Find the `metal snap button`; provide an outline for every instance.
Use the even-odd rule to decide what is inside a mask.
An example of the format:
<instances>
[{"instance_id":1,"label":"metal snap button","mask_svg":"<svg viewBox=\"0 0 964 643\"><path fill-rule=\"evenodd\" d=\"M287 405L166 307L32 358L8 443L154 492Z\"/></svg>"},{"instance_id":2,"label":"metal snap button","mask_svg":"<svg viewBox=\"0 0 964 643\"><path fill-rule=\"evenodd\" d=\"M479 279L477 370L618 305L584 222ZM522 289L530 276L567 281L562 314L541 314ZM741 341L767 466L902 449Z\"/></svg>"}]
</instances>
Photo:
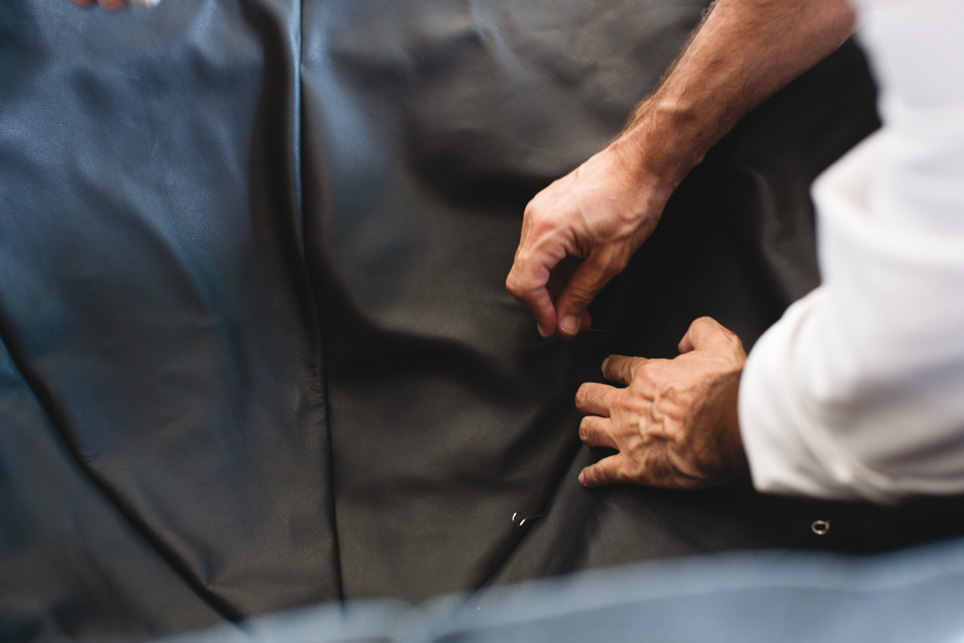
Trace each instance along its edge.
<instances>
[{"instance_id":1,"label":"metal snap button","mask_svg":"<svg viewBox=\"0 0 964 643\"><path fill-rule=\"evenodd\" d=\"M826 535L830 530L830 520L815 520L811 525L811 529L813 533L819 536Z\"/></svg>"}]
</instances>

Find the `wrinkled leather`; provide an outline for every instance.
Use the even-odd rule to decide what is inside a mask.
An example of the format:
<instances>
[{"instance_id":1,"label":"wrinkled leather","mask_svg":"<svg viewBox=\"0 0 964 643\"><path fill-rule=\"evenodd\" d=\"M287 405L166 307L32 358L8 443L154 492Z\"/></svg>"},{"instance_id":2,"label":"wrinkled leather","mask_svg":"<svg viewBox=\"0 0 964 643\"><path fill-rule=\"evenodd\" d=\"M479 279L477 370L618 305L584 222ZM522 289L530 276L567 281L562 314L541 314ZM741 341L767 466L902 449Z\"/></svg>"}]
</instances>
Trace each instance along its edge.
<instances>
[{"instance_id":1,"label":"wrinkled leather","mask_svg":"<svg viewBox=\"0 0 964 643\"><path fill-rule=\"evenodd\" d=\"M605 144L673 60L706 3L677 0L511 3L498 0L169 0L153 11L111 16L50 0L5 0L0 7L0 509L0 638L151 636L320 601L380 595L418 601L436 594L629 561L742 548L815 546L868 552L955 532L961 526L942 509L916 507L912 526L891 510L766 498L738 488L687 494L626 487L585 491L576 482L577 471L597 455L579 444L573 394L611 352L669 357L692 318L712 314L751 344L789 303L818 284L808 186L818 172L876 126L873 86L858 50L850 44L746 118L680 187L654 236L593 306L594 325L615 332L547 342L504 288L527 199ZM833 515L833 536L813 536L810 523ZM517 528L510 517L543 515Z\"/></svg>"},{"instance_id":2,"label":"wrinkled leather","mask_svg":"<svg viewBox=\"0 0 964 643\"><path fill-rule=\"evenodd\" d=\"M332 514L328 436L317 317L301 248L298 106L299 14L291 3L173 2L152 12L112 16L60 2L5 0L0 11L4 31L0 68L4 69L0 117L0 201L3 205L0 245L0 333L9 351L9 387L31 393L38 423L16 417L1 428L23 433L27 446L2 450L7 466L34 468L32 448L56 454L57 479L2 475L4 503L2 547L3 611L80 635L143 610L153 615L158 630L337 598L340 593ZM12 539L6 530L36 504L34 529ZM175 588L168 590L137 558L155 558ZM79 602L100 587L101 613L86 613ZM72 507L73 515L55 511L48 496ZM80 477L86 496L64 482ZM177 595L196 613L182 617ZM126 606L141 588L143 605ZM62 567L50 555L61 550L67 560ZM30 576L9 567L36 568Z\"/></svg>"}]
</instances>

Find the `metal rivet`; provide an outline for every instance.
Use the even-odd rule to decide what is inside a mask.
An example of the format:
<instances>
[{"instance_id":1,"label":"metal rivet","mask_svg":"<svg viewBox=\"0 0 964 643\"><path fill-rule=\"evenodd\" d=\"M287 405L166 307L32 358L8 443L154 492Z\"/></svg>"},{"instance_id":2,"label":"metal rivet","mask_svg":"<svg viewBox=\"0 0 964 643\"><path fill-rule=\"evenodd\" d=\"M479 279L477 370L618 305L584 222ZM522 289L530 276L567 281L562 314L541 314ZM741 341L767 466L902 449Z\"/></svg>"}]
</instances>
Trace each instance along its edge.
<instances>
[{"instance_id":1,"label":"metal rivet","mask_svg":"<svg viewBox=\"0 0 964 643\"><path fill-rule=\"evenodd\" d=\"M518 512L512 513L511 521L514 525L521 528L526 524L539 518L542 517L542 514L524 517Z\"/></svg>"},{"instance_id":2,"label":"metal rivet","mask_svg":"<svg viewBox=\"0 0 964 643\"><path fill-rule=\"evenodd\" d=\"M813 533L819 536L826 535L830 530L831 525L829 520L815 520L811 525L811 529Z\"/></svg>"}]
</instances>

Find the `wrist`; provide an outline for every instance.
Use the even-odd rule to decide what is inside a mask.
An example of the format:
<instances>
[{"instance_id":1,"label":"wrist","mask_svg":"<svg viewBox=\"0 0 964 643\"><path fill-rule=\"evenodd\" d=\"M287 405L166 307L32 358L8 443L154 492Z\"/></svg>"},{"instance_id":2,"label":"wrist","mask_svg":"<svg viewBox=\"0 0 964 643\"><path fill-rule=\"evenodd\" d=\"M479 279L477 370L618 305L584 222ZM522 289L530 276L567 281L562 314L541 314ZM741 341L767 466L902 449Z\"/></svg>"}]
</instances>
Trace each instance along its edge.
<instances>
[{"instance_id":1,"label":"wrist","mask_svg":"<svg viewBox=\"0 0 964 643\"><path fill-rule=\"evenodd\" d=\"M664 203L687 175L703 158L709 146L701 140L698 120L694 112L685 109L675 103L654 97L640 104L627 126L609 146L623 160L630 175L640 187L660 196Z\"/></svg>"},{"instance_id":2,"label":"wrist","mask_svg":"<svg viewBox=\"0 0 964 643\"><path fill-rule=\"evenodd\" d=\"M721 420L722 424L722 438L720 442L720 454L724 468L732 482L736 483L749 482L750 478L749 466L742 440L740 429L738 408L739 388L742 373L742 369L723 375L718 382L722 389L721 394L723 409Z\"/></svg>"}]
</instances>

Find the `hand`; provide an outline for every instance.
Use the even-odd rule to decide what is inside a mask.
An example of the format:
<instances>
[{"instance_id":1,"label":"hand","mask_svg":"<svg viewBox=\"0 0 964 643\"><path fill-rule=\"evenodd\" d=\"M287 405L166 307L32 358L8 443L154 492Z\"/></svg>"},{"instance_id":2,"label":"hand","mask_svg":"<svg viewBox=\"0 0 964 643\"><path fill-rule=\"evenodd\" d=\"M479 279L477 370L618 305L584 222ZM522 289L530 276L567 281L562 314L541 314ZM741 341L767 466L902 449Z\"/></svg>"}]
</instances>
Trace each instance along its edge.
<instances>
[{"instance_id":1,"label":"hand","mask_svg":"<svg viewBox=\"0 0 964 643\"><path fill-rule=\"evenodd\" d=\"M643 172L637 145L618 139L614 143L592 157L571 173L553 183L535 196L525 209L520 243L506 285L507 290L525 305L536 319L540 334L546 338L557 332L570 339L587 323L586 308L606 283L626 266L633 253L653 231L674 185L667 189ZM582 260L570 276L561 265L567 256Z\"/></svg>"},{"instance_id":2,"label":"hand","mask_svg":"<svg viewBox=\"0 0 964 643\"><path fill-rule=\"evenodd\" d=\"M585 415L579 427L580 438L588 445L615 449L619 452L583 469L578 481L589 487L621 482L631 482L657 487L687 489L715 486L748 478L748 467L740 438L737 410L738 386L746 354L738 337L710 317L695 320L679 345L680 356L671 360L612 356L603 363L604 377L627 386L623 389L596 383L584 383L576 394L576 406Z\"/></svg>"}]
</instances>

